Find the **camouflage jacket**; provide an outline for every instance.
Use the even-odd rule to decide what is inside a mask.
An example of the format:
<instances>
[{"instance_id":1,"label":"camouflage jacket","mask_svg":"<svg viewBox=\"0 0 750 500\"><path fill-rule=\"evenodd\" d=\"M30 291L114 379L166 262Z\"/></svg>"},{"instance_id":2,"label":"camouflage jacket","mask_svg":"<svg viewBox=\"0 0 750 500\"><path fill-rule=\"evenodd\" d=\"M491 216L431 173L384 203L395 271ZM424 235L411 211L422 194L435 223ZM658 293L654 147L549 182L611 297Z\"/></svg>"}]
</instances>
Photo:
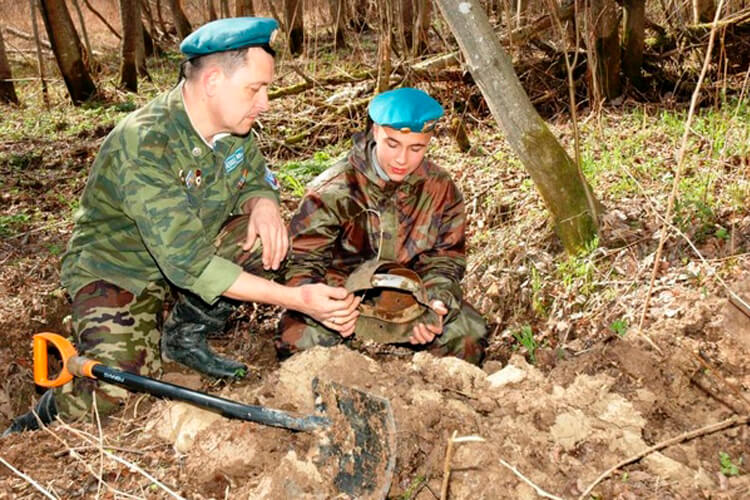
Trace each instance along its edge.
<instances>
[{"instance_id":1,"label":"camouflage jacket","mask_svg":"<svg viewBox=\"0 0 750 500\"><path fill-rule=\"evenodd\" d=\"M181 84L122 120L106 138L94 163L78 209L74 216L75 228L63 259L61 276L63 284L73 296L85 285L95 280L105 280L138 295L149 282L166 280L177 287L190 290L211 304L236 280L242 270L238 265L215 255L213 241L228 216L234 212L241 213L250 198L263 197L278 200L275 181L253 139L251 133L244 137L226 135L216 140L212 149L193 127L185 109L181 91Z\"/></svg>"},{"instance_id":2,"label":"camouflage jacket","mask_svg":"<svg viewBox=\"0 0 750 500\"><path fill-rule=\"evenodd\" d=\"M348 156L321 174L308 185L308 190L291 222L292 250L287 267L287 281L293 285L314 282L326 282L333 285L341 285L355 268L366 260L376 257L397 262L416 271L424 282L430 299L441 299L449 309L449 320L460 310L462 298L460 283L465 270L465 214L463 197L447 173L427 159L416 170L400 183L386 182L378 176L370 160L374 142L363 134L356 134L353 139L354 145Z\"/></svg>"}]
</instances>

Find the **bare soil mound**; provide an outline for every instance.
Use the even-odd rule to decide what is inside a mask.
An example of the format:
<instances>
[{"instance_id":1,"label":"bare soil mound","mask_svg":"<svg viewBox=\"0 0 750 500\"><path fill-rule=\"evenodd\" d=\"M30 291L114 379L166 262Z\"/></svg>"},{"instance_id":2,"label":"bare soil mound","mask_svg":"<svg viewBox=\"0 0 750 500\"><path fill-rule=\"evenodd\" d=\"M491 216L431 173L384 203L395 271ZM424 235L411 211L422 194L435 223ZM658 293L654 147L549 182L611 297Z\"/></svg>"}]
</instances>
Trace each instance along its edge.
<instances>
[{"instance_id":1,"label":"bare soil mound","mask_svg":"<svg viewBox=\"0 0 750 500\"><path fill-rule=\"evenodd\" d=\"M747 411L742 392L750 383L747 361L750 350L750 319L724 300L684 297L681 304L689 309L680 318L657 321L647 333L665 351L660 355L639 338L621 339L615 336L585 351L558 360L547 374L515 354L505 366L493 361L484 370L454 358L437 359L424 352L403 358L393 356L376 359L345 347L314 349L290 358L253 385L224 387L220 396L304 414L315 414L312 379L319 377L390 399L396 424L397 457L389 498L439 498L446 469L444 459L450 437L480 436L484 440L456 443L450 466L449 498L537 498L536 489L518 476L561 498L577 498L603 471L657 443ZM7 437L2 455L45 487L63 497L116 490L136 495L166 497L165 487L187 498L334 498L333 471L315 465L323 436L319 433L292 432L247 422L233 421L181 403L159 401L149 407L142 396L132 396L127 417L110 419L100 432L96 425L54 426L49 430ZM742 498L750 486L747 475L722 474L721 452L741 467L750 447L750 431L746 425L706 434L654 452L612 474L592 491L599 498ZM1 470L0 487L14 498L34 496L32 485L6 470ZM163 485L102 454L107 450L127 463L137 463ZM718 377L704 368L691 352L720 368L725 376ZM197 385L180 374L171 381ZM739 388L736 395L726 384Z\"/></svg>"}]
</instances>

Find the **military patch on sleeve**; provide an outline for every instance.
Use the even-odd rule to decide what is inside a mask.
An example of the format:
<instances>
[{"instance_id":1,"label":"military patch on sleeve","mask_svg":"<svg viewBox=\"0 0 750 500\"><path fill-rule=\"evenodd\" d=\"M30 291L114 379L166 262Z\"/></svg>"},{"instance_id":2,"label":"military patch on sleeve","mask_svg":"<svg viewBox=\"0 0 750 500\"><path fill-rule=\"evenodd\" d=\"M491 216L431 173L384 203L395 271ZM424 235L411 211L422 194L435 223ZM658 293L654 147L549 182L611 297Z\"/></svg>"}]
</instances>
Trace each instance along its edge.
<instances>
[{"instance_id":1,"label":"military patch on sleeve","mask_svg":"<svg viewBox=\"0 0 750 500\"><path fill-rule=\"evenodd\" d=\"M272 171L271 172L267 166L265 168L265 177L264 175L265 180L269 185L269 186L275 190L279 190L280 186L279 182L275 175L274 175Z\"/></svg>"},{"instance_id":2,"label":"military patch on sleeve","mask_svg":"<svg viewBox=\"0 0 750 500\"><path fill-rule=\"evenodd\" d=\"M236 150L224 160L224 164L225 172L228 173L232 172L235 168L241 164L244 158L244 147L241 146Z\"/></svg>"}]
</instances>

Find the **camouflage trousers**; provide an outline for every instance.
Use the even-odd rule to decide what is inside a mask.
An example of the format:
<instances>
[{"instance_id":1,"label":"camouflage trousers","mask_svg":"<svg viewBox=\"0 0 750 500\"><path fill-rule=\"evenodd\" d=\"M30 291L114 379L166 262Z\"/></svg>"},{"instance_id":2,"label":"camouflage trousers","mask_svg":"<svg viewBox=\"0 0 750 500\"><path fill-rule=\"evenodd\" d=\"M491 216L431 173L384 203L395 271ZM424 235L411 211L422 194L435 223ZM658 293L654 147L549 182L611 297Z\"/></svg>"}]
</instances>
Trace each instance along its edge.
<instances>
[{"instance_id":1,"label":"camouflage trousers","mask_svg":"<svg viewBox=\"0 0 750 500\"><path fill-rule=\"evenodd\" d=\"M170 289L166 281L151 282L138 297L111 283L100 280L91 283L81 289L73 298L72 311L74 336L78 352L111 367L146 376L158 377L161 372L161 360L159 343L163 321L164 302ZM121 387L84 378L77 378L56 391L55 400L59 413L64 416L77 418L91 414L94 400L100 415L109 414L118 409L128 395L128 391ZM240 264L245 271L273 280L277 273L262 270L262 246L259 239L250 251L243 251L241 247L246 238L248 215L231 218L224 226L215 241L216 254ZM226 307L234 307L236 302L221 298L211 309L226 317ZM178 296L190 293L183 290L174 290Z\"/></svg>"},{"instance_id":2,"label":"camouflage trousers","mask_svg":"<svg viewBox=\"0 0 750 500\"><path fill-rule=\"evenodd\" d=\"M477 365L481 362L484 354L487 328L486 322L478 312L468 303L464 302L460 312L448 323L444 325L443 333L435 338L432 342L423 346L419 345L404 344L418 350L425 349L437 356L454 356ZM316 346L332 346L346 341L338 332L331 330L309 318L296 312L288 311L283 314L279 323L275 344L280 357L286 357L296 352Z\"/></svg>"}]
</instances>

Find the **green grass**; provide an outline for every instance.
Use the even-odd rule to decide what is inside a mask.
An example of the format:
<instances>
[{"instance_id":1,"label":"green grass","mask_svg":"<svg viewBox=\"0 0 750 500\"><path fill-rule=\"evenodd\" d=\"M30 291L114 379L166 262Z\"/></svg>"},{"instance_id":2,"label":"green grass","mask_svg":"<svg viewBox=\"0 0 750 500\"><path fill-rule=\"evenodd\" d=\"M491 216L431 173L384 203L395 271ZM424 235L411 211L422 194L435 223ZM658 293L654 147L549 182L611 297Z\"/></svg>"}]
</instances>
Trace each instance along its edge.
<instances>
[{"instance_id":1,"label":"green grass","mask_svg":"<svg viewBox=\"0 0 750 500\"><path fill-rule=\"evenodd\" d=\"M524 325L521 329L513 333L513 336L518 343L526 349L529 360L532 364L536 364L536 359L535 354L540 345L534 337L532 328L528 325Z\"/></svg>"},{"instance_id":2,"label":"green grass","mask_svg":"<svg viewBox=\"0 0 750 500\"><path fill-rule=\"evenodd\" d=\"M21 228L31 221L32 217L25 213L17 213L19 214L3 215L0 216L0 236L6 237L15 235Z\"/></svg>"},{"instance_id":3,"label":"green grass","mask_svg":"<svg viewBox=\"0 0 750 500\"><path fill-rule=\"evenodd\" d=\"M300 197L304 194L306 184L319 174L335 163L340 155L334 156L336 147L329 150L315 152L311 159L299 161L291 161L286 163L279 168L278 176L283 186L291 191L295 196Z\"/></svg>"}]
</instances>

